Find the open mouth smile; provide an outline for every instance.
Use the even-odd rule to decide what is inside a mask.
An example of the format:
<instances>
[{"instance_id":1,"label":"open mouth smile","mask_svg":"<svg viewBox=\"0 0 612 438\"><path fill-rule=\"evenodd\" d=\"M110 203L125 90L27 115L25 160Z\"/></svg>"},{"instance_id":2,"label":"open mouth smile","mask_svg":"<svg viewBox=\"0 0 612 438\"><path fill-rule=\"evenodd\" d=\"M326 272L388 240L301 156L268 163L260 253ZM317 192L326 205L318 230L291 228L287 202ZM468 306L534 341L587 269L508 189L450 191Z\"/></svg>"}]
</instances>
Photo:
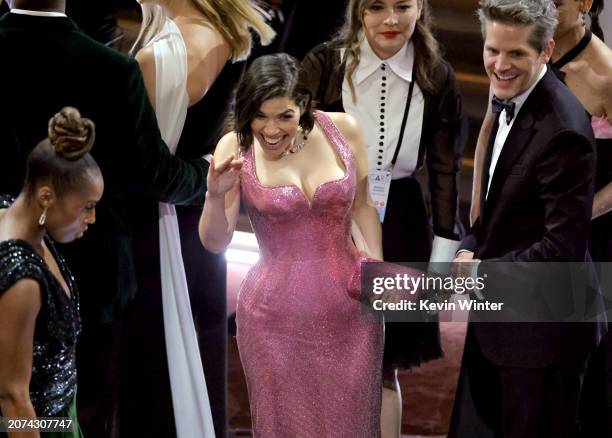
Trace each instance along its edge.
<instances>
[{"instance_id":1,"label":"open mouth smile","mask_svg":"<svg viewBox=\"0 0 612 438\"><path fill-rule=\"evenodd\" d=\"M494 75L498 81L505 82L507 82L517 78L519 76L517 75L501 75L497 73L494 73Z\"/></svg>"},{"instance_id":2,"label":"open mouth smile","mask_svg":"<svg viewBox=\"0 0 612 438\"><path fill-rule=\"evenodd\" d=\"M269 137L262 135L263 140L269 145L273 146L276 145L281 142L284 137L284 136L273 137Z\"/></svg>"}]
</instances>

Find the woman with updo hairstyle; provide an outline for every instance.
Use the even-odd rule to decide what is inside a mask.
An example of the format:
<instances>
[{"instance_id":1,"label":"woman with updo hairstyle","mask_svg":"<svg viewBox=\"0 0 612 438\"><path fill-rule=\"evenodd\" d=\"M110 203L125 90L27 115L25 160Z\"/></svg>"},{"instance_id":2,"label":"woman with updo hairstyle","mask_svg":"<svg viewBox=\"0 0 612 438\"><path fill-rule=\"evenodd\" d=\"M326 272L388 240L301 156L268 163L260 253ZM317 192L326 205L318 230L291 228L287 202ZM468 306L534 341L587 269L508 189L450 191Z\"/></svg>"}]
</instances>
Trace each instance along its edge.
<instances>
[{"instance_id":1,"label":"woman with updo hairstyle","mask_svg":"<svg viewBox=\"0 0 612 438\"><path fill-rule=\"evenodd\" d=\"M380 435L379 425L383 326L379 316L363 312L350 286L361 261L360 255L381 259L381 227L368 192L367 158L361 134L354 119L346 114L313 111L310 93L300 80L300 66L294 58L284 54L261 56L250 65L236 92L234 131L225 135L218 144L207 176L207 193L199 229L202 244L210 251L220 253L231 242L242 202L246 210L259 244L260 259L249 272L239 291L236 311L237 343L247 382L254 437L279 438L307 436L328 437L374 438Z\"/></svg>"},{"instance_id":2,"label":"woman with updo hairstyle","mask_svg":"<svg viewBox=\"0 0 612 438\"><path fill-rule=\"evenodd\" d=\"M308 86L319 108L328 111L345 111L356 119L363 130L367 148L369 172L372 177L389 182L388 189L381 184L376 197L383 233L383 253L385 261L419 263L452 261L461 233L458 217L458 181L461 155L466 134L461 101L452 67L443 58L431 28L429 0L352 0L347 3L345 23L337 37L312 49L302 61ZM402 405L397 371L412 368L442 355L438 323L433 317L421 322L385 322L385 345L383 367L382 438L400 438ZM416 176L424 166L427 170L429 201Z\"/></svg>"},{"instance_id":3,"label":"woman with updo hairstyle","mask_svg":"<svg viewBox=\"0 0 612 438\"><path fill-rule=\"evenodd\" d=\"M3 417L37 418L48 417L70 417L71 425L64 423L69 433L62 433L61 438L81 437L76 415L77 372L75 362L75 349L80 330L79 297L76 285L67 265L55 247L54 242L66 243L82 237L88 226L95 222L95 207L103 192L103 179L99 168L89 152L94 143L95 129L92 121L81 117L77 109L66 107L49 121L48 137L33 149L27 159L25 185L15 201L7 197L0 197L0 413ZM44 435L59 438L60 433ZM38 431L27 436L38 437Z\"/></svg>"}]
</instances>

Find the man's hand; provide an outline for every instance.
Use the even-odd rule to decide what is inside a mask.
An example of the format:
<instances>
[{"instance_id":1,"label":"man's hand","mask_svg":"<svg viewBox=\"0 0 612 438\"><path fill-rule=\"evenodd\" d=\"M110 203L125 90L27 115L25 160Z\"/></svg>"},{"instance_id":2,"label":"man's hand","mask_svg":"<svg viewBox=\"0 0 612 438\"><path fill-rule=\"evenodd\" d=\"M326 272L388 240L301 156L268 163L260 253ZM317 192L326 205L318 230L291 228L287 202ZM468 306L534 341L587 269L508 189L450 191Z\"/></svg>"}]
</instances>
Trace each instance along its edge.
<instances>
[{"instance_id":1,"label":"man's hand","mask_svg":"<svg viewBox=\"0 0 612 438\"><path fill-rule=\"evenodd\" d=\"M456 262L470 261L474 260L474 252L468 251L463 251L456 255L455 259L453 260L454 264Z\"/></svg>"},{"instance_id":2,"label":"man's hand","mask_svg":"<svg viewBox=\"0 0 612 438\"><path fill-rule=\"evenodd\" d=\"M470 251L463 251L457 255L453 261L452 268L452 273L453 277L458 278L472 277L474 273L476 267L480 261L479 259L474 259L474 253Z\"/></svg>"}]
</instances>

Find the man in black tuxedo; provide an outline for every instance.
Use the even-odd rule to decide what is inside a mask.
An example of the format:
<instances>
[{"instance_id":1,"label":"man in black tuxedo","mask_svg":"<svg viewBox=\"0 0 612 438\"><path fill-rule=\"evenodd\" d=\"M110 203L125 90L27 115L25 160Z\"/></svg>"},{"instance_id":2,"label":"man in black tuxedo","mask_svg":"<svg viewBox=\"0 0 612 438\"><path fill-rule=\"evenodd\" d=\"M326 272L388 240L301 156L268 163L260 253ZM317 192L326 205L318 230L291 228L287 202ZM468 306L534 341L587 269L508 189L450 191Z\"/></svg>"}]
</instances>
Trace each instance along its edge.
<instances>
[{"instance_id":1,"label":"man in black tuxedo","mask_svg":"<svg viewBox=\"0 0 612 438\"><path fill-rule=\"evenodd\" d=\"M462 242L456 261L460 271L477 266L479 274L493 262L584 262L590 260L587 249L593 195L596 158L590 122L582 106L546 65L554 48L553 34L557 21L553 0L481 0L479 12L484 38L484 65L494 93L492 107L497 116L490 138L483 171L480 215L469 234ZM577 432L576 412L583 374L588 356L599 341L605 328L597 323L513 323L490 322L469 324L460 383L449 437L494 437L514 438L573 437ZM563 290L557 290L560 300L565 298Z\"/></svg>"},{"instance_id":2,"label":"man in black tuxedo","mask_svg":"<svg viewBox=\"0 0 612 438\"><path fill-rule=\"evenodd\" d=\"M105 181L105 193L97 208L97 222L81 240L62 248L79 287L83 330L79 346L77 365L79 372L79 407L85 433L88 437L110 436L115 404L115 383L118 349L119 319L124 308L138 290L137 270L140 262L134 258L132 237L141 222L140 206L160 201L178 204L199 204L203 203L208 165L203 159L186 160L172 156L161 138L154 113L146 93L138 64L133 60L89 38L65 14L65 0L13 0L11 12L0 18L0 52L2 59L0 78L3 87L0 99L0 193L18 193L21 187L27 153L48 134L46 129L49 118L65 106L73 106L96 123L96 139L92 152L102 171Z\"/></svg>"}]
</instances>

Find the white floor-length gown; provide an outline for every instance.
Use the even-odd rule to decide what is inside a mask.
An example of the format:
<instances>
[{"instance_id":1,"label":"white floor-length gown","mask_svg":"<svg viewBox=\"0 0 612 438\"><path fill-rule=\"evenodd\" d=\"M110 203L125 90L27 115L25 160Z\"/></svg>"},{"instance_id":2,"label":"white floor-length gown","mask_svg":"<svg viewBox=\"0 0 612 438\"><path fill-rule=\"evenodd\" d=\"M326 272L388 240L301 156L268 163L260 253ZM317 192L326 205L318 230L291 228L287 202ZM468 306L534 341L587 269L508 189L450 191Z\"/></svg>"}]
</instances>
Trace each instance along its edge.
<instances>
[{"instance_id":1,"label":"white floor-length gown","mask_svg":"<svg viewBox=\"0 0 612 438\"><path fill-rule=\"evenodd\" d=\"M215 436L211 411L196 332L192 314L181 250L179 228L175 208L172 204L159 203L159 213L161 283L165 337L174 413L177 434L177 438L210 438ZM154 49L156 72L156 115L161 134L170 151L174 154L182 132L186 117L188 105L187 84L187 53L180 30L172 20L167 19L162 31L149 43Z\"/></svg>"}]
</instances>

